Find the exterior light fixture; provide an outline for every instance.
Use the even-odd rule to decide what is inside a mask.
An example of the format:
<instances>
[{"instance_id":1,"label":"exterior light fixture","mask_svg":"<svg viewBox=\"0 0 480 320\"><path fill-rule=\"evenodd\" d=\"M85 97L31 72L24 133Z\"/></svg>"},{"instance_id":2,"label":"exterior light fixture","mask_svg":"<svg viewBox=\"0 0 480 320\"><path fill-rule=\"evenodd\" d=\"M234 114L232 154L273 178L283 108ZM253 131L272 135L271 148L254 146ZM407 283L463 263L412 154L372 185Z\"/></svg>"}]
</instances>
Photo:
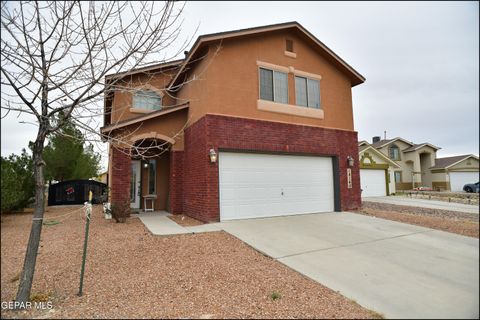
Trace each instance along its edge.
<instances>
[{"instance_id":1,"label":"exterior light fixture","mask_svg":"<svg viewBox=\"0 0 480 320\"><path fill-rule=\"evenodd\" d=\"M211 150L210 148L209 155L211 163L215 163L217 160L217 154L213 148Z\"/></svg>"},{"instance_id":2,"label":"exterior light fixture","mask_svg":"<svg viewBox=\"0 0 480 320\"><path fill-rule=\"evenodd\" d=\"M354 165L354 161L353 157L349 156L347 156L347 158L348 166L353 167Z\"/></svg>"},{"instance_id":3,"label":"exterior light fixture","mask_svg":"<svg viewBox=\"0 0 480 320\"><path fill-rule=\"evenodd\" d=\"M146 170L149 166L149 163L146 161L144 161L143 166Z\"/></svg>"}]
</instances>

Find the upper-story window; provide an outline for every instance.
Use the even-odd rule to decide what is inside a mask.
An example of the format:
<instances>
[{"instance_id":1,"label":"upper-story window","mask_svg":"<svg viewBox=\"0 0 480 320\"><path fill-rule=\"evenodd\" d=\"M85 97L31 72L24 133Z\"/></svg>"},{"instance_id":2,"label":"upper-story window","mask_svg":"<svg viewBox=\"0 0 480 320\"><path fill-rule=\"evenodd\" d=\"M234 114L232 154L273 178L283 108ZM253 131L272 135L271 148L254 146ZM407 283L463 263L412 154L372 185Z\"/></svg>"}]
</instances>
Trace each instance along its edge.
<instances>
[{"instance_id":1,"label":"upper-story window","mask_svg":"<svg viewBox=\"0 0 480 320\"><path fill-rule=\"evenodd\" d=\"M133 108L143 109L150 110L160 110L162 106L162 98L159 94L154 91L150 90L140 90L136 91L133 97Z\"/></svg>"},{"instance_id":2,"label":"upper-story window","mask_svg":"<svg viewBox=\"0 0 480 320\"><path fill-rule=\"evenodd\" d=\"M389 149L389 157L393 160L400 160L400 151L397 145L393 144Z\"/></svg>"},{"instance_id":3,"label":"upper-story window","mask_svg":"<svg viewBox=\"0 0 480 320\"><path fill-rule=\"evenodd\" d=\"M307 78L305 77L295 76L295 87L296 105L301 106L320 109L320 81L318 80Z\"/></svg>"},{"instance_id":4,"label":"upper-story window","mask_svg":"<svg viewBox=\"0 0 480 320\"><path fill-rule=\"evenodd\" d=\"M260 99L265 100L281 103L288 104L288 77L287 73L272 70L263 68L260 68Z\"/></svg>"}]
</instances>

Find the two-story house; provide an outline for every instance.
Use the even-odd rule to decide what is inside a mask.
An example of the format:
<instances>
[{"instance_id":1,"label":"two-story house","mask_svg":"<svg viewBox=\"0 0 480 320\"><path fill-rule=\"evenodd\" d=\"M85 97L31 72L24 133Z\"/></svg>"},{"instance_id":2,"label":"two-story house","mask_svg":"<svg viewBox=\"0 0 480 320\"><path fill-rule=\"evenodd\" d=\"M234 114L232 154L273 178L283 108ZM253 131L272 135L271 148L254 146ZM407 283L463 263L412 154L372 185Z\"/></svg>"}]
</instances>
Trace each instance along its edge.
<instances>
[{"instance_id":1,"label":"two-story house","mask_svg":"<svg viewBox=\"0 0 480 320\"><path fill-rule=\"evenodd\" d=\"M153 198L155 210L166 210L174 214L181 213L203 221L210 221L336 211L358 208L361 204L359 179L357 134L354 130L352 107L352 87L364 82L365 78L297 22L279 24L200 36L184 59L107 76L106 84L115 83L106 95L103 134L110 137L109 158L109 173L110 199L113 204L129 200L133 209L141 209L151 205L144 199Z\"/></svg>"},{"instance_id":2,"label":"two-story house","mask_svg":"<svg viewBox=\"0 0 480 320\"><path fill-rule=\"evenodd\" d=\"M380 137L373 137L371 146L396 163L399 167L393 169L393 179L396 191L409 190L421 186L432 186L432 182L431 167L435 166L436 153L440 148L428 143L415 144L405 139L399 137L391 139L385 139L381 140ZM361 145L371 145L366 142L362 141Z\"/></svg>"}]
</instances>

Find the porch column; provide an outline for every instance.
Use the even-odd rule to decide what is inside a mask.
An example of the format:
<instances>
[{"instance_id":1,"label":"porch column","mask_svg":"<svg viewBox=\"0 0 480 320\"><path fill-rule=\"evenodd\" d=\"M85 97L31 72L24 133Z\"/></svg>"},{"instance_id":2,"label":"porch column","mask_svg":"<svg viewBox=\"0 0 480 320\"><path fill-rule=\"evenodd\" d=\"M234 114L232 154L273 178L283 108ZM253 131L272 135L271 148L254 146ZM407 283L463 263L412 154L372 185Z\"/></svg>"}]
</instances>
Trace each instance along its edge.
<instances>
[{"instance_id":1,"label":"porch column","mask_svg":"<svg viewBox=\"0 0 480 320\"><path fill-rule=\"evenodd\" d=\"M110 202L113 204L119 204L127 201L130 202L131 164L131 160L129 155L128 150L124 149L123 150L112 147L111 176L111 197Z\"/></svg>"}]
</instances>

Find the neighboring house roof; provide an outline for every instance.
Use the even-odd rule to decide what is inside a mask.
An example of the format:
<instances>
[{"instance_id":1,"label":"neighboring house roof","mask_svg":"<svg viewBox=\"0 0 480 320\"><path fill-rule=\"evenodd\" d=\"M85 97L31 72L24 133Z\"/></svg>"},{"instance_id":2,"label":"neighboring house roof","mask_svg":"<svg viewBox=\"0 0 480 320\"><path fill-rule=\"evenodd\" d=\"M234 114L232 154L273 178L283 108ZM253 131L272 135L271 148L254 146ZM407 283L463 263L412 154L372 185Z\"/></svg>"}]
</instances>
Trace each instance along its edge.
<instances>
[{"instance_id":1,"label":"neighboring house roof","mask_svg":"<svg viewBox=\"0 0 480 320\"><path fill-rule=\"evenodd\" d=\"M373 153L379 157L385 160L387 163L396 168L400 168L400 165L390 159L384 155L384 154L377 150L371 145L363 145L359 147L359 155L364 152L368 150L368 151Z\"/></svg>"},{"instance_id":2,"label":"neighboring house roof","mask_svg":"<svg viewBox=\"0 0 480 320\"><path fill-rule=\"evenodd\" d=\"M241 36L251 35L253 34L288 29L295 29L299 31L314 43L325 53L346 73L348 74L353 86L363 83L366 79L330 49L307 30L302 25L295 21L285 23L275 24L257 27L217 33L208 34L199 36L189 52L176 76L175 76L167 87L170 89L175 85L177 80L199 48L206 42Z\"/></svg>"},{"instance_id":3,"label":"neighboring house roof","mask_svg":"<svg viewBox=\"0 0 480 320\"><path fill-rule=\"evenodd\" d=\"M447 169L468 158L472 157L478 160L479 158L476 156L471 154L469 155L463 155L448 157L441 158L437 158L435 161L435 166L434 166L429 169Z\"/></svg>"},{"instance_id":4,"label":"neighboring house roof","mask_svg":"<svg viewBox=\"0 0 480 320\"><path fill-rule=\"evenodd\" d=\"M185 109L189 107L189 102L183 104L172 107L165 107L159 110L151 112L146 114L131 118L121 121L115 123L101 128L101 133L107 133L113 130L117 129L133 124L143 121L158 117L166 114Z\"/></svg>"},{"instance_id":5,"label":"neighboring house roof","mask_svg":"<svg viewBox=\"0 0 480 320\"><path fill-rule=\"evenodd\" d=\"M403 152L410 152L415 151L425 146L428 146L436 150L442 149L440 148L435 146L429 143L423 143L421 144L415 144L412 146L408 148L403 150Z\"/></svg>"},{"instance_id":6,"label":"neighboring house roof","mask_svg":"<svg viewBox=\"0 0 480 320\"><path fill-rule=\"evenodd\" d=\"M414 144L402 138L398 137L395 137L397 138L382 140L378 141L374 143L372 143L372 146L378 149L396 141L401 141L412 146Z\"/></svg>"},{"instance_id":7,"label":"neighboring house roof","mask_svg":"<svg viewBox=\"0 0 480 320\"><path fill-rule=\"evenodd\" d=\"M359 141L358 144L360 146L366 145L370 145L367 141L363 140L361 141Z\"/></svg>"}]
</instances>

